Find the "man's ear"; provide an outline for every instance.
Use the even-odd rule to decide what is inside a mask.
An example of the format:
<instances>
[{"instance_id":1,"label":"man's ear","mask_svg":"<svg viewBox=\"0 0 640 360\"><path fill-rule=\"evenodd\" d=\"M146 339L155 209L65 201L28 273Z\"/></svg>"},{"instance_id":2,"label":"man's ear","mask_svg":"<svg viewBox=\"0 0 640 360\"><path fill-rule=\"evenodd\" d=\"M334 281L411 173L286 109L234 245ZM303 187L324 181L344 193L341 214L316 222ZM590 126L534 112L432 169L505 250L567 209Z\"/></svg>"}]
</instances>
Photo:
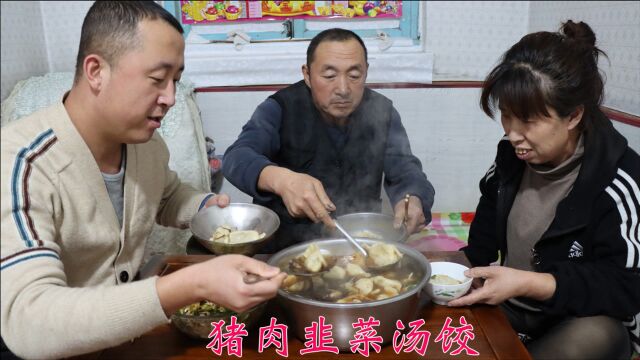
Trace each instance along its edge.
<instances>
[{"instance_id":1,"label":"man's ear","mask_svg":"<svg viewBox=\"0 0 640 360\"><path fill-rule=\"evenodd\" d=\"M106 79L107 74L110 69L107 63L101 56L95 54L91 54L86 56L83 62L83 72L89 86L93 91L100 91L102 88Z\"/></svg>"},{"instance_id":2,"label":"man's ear","mask_svg":"<svg viewBox=\"0 0 640 360\"><path fill-rule=\"evenodd\" d=\"M569 116L568 130L572 130L576 128L577 128L581 121L584 113L584 106L580 104Z\"/></svg>"},{"instance_id":3,"label":"man's ear","mask_svg":"<svg viewBox=\"0 0 640 360\"><path fill-rule=\"evenodd\" d=\"M364 81L366 84L366 80L367 78L369 65L367 61L364 74Z\"/></svg>"},{"instance_id":4,"label":"man's ear","mask_svg":"<svg viewBox=\"0 0 640 360\"><path fill-rule=\"evenodd\" d=\"M304 79L305 82L308 87L312 87L310 85L310 70L306 64L303 64L301 69Z\"/></svg>"}]
</instances>

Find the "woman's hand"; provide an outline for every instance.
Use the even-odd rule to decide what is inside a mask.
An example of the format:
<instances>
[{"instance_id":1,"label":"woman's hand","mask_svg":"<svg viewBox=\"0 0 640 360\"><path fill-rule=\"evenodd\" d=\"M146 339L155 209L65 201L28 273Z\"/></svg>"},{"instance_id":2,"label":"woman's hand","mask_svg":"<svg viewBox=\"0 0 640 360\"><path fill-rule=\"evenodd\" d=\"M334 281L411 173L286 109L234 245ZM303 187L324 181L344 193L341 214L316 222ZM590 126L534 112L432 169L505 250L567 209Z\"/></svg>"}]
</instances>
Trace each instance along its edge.
<instances>
[{"instance_id":1,"label":"woman's hand","mask_svg":"<svg viewBox=\"0 0 640 360\"><path fill-rule=\"evenodd\" d=\"M449 302L448 306L463 306L478 303L483 303L495 305L501 303L510 298L522 296L542 301L550 298L555 291L556 284L555 279L551 274L519 270L501 266L490 266L488 267L477 267L465 271L465 276L477 279L484 279L484 283L481 287L473 288L469 294Z\"/></svg>"}]
</instances>

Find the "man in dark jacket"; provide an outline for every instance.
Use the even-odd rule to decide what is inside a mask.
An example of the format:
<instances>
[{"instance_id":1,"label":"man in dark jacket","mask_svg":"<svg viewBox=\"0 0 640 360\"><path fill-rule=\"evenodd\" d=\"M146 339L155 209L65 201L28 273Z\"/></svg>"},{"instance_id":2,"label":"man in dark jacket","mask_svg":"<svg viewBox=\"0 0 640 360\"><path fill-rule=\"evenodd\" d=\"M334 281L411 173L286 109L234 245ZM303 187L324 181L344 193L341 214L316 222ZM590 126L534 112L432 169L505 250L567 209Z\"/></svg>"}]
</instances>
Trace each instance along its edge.
<instances>
[{"instance_id":1,"label":"man in dark jacket","mask_svg":"<svg viewBox=\"0 0 640 360\"><path fill-rule=\"evenodd\" d=\"M307 62L302 68L304 80L279 91L260 104L236 141L226 152L223 161L223 173L228 180L241 190L253 196L254 202L273 209L281 218L281 226L273 242L267 245L267 252L275 251L301 241L321 236L321 223L332 227L331 211L336 215L354 212L381 212L381 182L394 206L395 224L398 228L405 218L409 233L418 231L428 224L435 191L422 171L420 162L411 152L407 136L397 112L389 99L365 87L368 66L366 49L361 39L353 32L341 29L329 29L318 34L311 42L307 51ZM406 214L402 198L410 194L408 210Z\"/></svg>"}]
</instances>

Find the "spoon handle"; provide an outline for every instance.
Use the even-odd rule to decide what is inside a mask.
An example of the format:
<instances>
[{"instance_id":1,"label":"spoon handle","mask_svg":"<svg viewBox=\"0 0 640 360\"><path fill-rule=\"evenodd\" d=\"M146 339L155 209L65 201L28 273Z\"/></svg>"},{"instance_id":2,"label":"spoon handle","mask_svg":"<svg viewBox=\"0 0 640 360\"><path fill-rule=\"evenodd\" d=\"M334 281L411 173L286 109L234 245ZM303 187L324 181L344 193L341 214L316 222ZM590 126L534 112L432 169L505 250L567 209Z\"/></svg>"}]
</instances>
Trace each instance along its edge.
<instances>
[{"instance_id":1,"label":"spoon handle","mask_svg":"<svg viewBox=\"0 0 640 360\"><path fill-rule=\"evenodd\" d=\"M340 225L338 221L334 219L335 226L359 252L361 252L365 257L365 259L368 255L367 251L352 237L348 234L344 228Z\"/></svg>"}]
</instances>

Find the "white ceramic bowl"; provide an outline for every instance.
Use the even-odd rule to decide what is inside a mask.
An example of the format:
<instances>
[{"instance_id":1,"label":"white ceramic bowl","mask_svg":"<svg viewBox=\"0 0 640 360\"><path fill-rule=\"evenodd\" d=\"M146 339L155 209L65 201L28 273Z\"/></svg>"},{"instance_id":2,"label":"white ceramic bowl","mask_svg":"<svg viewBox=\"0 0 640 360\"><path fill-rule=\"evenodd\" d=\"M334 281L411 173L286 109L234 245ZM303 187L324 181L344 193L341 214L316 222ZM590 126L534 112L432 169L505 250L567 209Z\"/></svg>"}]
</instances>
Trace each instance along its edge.
<instances>
[{"instance_id":1,"label":"white ceramic bowl","mask_svg":"<svg viewBox=\"0 0 640 360\"><path fill-rule=\"evenodd\" d=\"M438 285L428 282L426 286L433 302L440 305L446 305L450 301L460 297L468 292L471 286L472 278L469 278L464 275L464 271L470 269L463 265L451 262L431 262L431 276L436 275L447 275L462 282L461 284L453 285Z\"/></svg>"}]
</instances>

